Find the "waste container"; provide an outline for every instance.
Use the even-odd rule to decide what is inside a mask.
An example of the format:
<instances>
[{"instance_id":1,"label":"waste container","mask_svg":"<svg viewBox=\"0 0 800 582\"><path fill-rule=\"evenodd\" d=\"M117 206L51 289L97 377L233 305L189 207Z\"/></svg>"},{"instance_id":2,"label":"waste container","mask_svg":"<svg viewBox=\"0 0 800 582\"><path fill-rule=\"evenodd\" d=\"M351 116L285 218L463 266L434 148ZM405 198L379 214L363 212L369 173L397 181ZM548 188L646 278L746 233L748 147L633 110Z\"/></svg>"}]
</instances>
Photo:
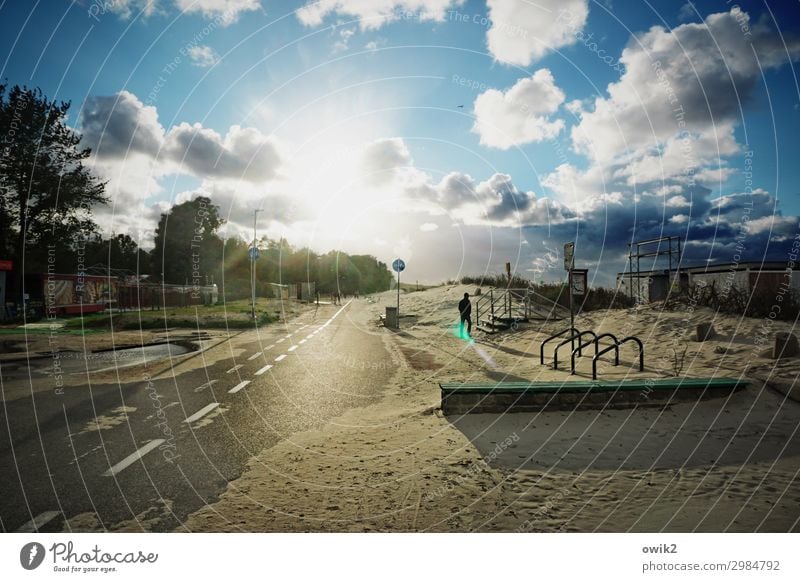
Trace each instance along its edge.
<instances>
[{"instance_id":1,"label":"waste container","mask_svg":"<svg viewBox=\"0 0 800 582\"><path fill-rule=\"evenodd\" d=\"M393 329L398 329L397 307L388 307L388 305L385 309L385 327Z\"/></svg>"}]
</instances>

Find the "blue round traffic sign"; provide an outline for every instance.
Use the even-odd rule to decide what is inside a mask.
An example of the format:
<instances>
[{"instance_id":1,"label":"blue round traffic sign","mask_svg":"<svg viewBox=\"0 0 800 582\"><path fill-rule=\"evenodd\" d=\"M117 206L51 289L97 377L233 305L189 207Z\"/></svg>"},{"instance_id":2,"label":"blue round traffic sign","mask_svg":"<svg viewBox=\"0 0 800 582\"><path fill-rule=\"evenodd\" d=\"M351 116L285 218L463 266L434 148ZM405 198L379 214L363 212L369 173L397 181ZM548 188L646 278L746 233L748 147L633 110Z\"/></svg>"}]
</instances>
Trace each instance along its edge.
<instances>
[{"instance_id":1,"label":"blue round traffic sign","mask_svg":"<svg viewBox=\"0 0 800 582\"><path fill-rule=\"evenodd\" d=\"M395 272L402 272L405 268L405 262L401 259L397 259L392 262L392 267Z\"/></svg>"},{"instance_id":2,"label":"blue round traffic sign","mask_svg":"<svg viewBox=\"0 0 800 582\"><path fill-rule=\"evenodd\" d=\"M256 260L260 257L260 253L258 248L254 247L250 247L248 253L251 260Z\"/></svg>"}]
</instances>

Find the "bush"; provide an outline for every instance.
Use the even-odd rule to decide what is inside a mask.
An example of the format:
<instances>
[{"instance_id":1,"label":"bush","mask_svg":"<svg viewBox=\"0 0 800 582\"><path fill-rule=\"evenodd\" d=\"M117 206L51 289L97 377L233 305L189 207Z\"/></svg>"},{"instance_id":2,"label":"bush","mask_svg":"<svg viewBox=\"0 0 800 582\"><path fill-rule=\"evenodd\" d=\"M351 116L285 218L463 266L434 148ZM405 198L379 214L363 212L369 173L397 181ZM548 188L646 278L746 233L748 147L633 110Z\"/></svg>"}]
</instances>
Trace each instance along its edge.
<instances>
[{"instance_id":1,"label":"bush","mask_svg":"<svg viewBox=\"0 0 800 582\"><path fill-rule=\"evenodd\" d=\"M529 288L536 293L564 307L569 309L569 297L566 283L548 283L532 284L529 280L514 276L509 284L507 276L486 275L481 277L466 276L461 279L461 284L473 284L477 286L485 286L499 288L510 288L514 289ZM576 313L583 311L589 311L605 309L619 309L632 307L636 304L633 299L613 289L599 287L590 289L585 297L573 296L573 302Z\"/></svg>"},{"instance_id":2,"label":"bush","mask_svg":"<svg viewBox=\"0 0 800 582\"><path fill-rule=\"evenodd\" d=\"M761 287L749 293L736 287L730 287L721 292L713 281L711 284L701 285L696 284L683 289L680 293L671 295L664 305L668 309L674 308L675 304L690 305L700 307L708 307L720 313L759 318L767 317L778 320L793 321L797 319L800 314L800 293L797 289L782 287L777 288ZM777 311L772 308L776 306L780 307Z\"/></svg>"}]
</instances>

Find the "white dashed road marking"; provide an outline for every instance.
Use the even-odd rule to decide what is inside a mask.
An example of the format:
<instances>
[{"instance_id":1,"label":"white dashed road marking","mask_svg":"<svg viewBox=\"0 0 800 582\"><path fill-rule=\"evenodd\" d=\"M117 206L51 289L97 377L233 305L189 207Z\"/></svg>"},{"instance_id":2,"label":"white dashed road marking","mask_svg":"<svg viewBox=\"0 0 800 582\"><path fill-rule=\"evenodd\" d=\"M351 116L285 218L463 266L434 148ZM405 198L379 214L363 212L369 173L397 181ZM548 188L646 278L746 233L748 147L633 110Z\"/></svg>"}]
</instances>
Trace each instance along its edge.
<instances>
[{"instance_id":1,"label":"white dashed road marking","mask_svg":"<svg viewBox=\"0 0 800 582\"><path fill-rule=\"evenodd\" d=\"M239 391L243 388L250 383L250 380L244 380L228 391L228 393L233 394Z\"/></svg>"},{"instance_id":2,"label":"white dashed road marking","mask_svg":"<svg viewBox=\"0 0 800 582\"><path fill-rule=\"evenodd\" d=\"M215 402L208 405L204 407L194 414L183 421L185 423L191 423L201 418L219 406L219 402Z\"/></svg>"},{"instance_id":3,"label":"white dashed road marking","mask_svg":"<svg viewBox=\"0 0 800 582\"><path fill-rule=\"evenodd\" d=\"M262 352L257 352L248 357L248 361L251 361L262 355Z\"/></svg>"},{"instance_id":4,"label":"white dashed road marking","mask_svg":"<svg viewBox=\"0 0 800 582\"><path fill-rule=\"evenodd\" d=\"M297 345L293 345L289 347L287 351L290 352L291 352L297 349L298 346Z\"/></svg>"},{"instance_id":5,"label":"white dashed road marking","mask_svg":"<svg viewBox=\"0 0 800 582\"><path fill-rule=\"evenodd\" d=\"M264 374L267 371L272 368L272 365L267 365L255 372L256 377L257 376Z\"/></svg>"},{"instance_id":6,"label":"white dashed road marking","mask_svg":"<svg viewBox=\"0 0 800 582\"><path fill-rule=\"evenodd\" d=\"M243 364L239 364L228 370L227 371L228 374L232 373L242 368L243 366Z\"/></svg>"},{"instance_id":7,"label":"white dashed road marking","mask_svg":"<svg viewBox=\"0 0 800 582\"><path fill-rule=\"evenodd\" d=\"M308 339L303 339L298 342L299 346L300 344L304 344L307 340Z\"/></svg>"},{"instance_id":8,"label":"white dashed road marking","mask_svg":"<svg viewBox=\"0 0 800 582\"><path fill-rule=\"evenodd\" d=\"M47 511L38 515L15 531L18 533L34 533L38 532L40 528L61 514L61 511Z\"/></svg>"},{"instance_id":9,"label":"white dashed road marking","mask_svg":"<svg viewBox=\"0 0 800 582\"><path fill-rule=\"evenodd\" d=\"M163 439L156 439L151 441L133 453L124 458L124 459L104 472L102 476L107 477L114 476L129 466L166 441Z\"/></svg>"},{"instance_id":10,"label":"white dashed road marking","mask_svg":"<svg viewBox=\"0 0 800 582\"><path fill-rule=\"evenodd\" d=\"M274 360L277 362L278 362L286 358L286 354L283 354L279 356Z\"/></svg>"}]
</instances>

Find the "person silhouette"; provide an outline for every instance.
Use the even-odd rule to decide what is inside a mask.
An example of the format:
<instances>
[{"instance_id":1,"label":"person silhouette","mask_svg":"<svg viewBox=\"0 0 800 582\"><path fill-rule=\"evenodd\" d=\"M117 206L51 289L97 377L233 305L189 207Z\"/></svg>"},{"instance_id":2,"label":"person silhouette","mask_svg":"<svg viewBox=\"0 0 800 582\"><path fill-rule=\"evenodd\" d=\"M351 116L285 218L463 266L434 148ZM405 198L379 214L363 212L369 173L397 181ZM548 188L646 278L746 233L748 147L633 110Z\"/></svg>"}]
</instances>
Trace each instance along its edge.
<instances>
[{"instance_id":1,"label":"person silhouette","mask_svg":"<svg viewBox=\"0 0 800 582\"><path fill-rule=\"evenodd\" d=\"M467 336L471 336L471 304L468 293L464 293L463 299L459 302L458 307L460 315L460 334L463 339L464 336L464 324L467 323Z\"/></svg>"}]
</instances>

